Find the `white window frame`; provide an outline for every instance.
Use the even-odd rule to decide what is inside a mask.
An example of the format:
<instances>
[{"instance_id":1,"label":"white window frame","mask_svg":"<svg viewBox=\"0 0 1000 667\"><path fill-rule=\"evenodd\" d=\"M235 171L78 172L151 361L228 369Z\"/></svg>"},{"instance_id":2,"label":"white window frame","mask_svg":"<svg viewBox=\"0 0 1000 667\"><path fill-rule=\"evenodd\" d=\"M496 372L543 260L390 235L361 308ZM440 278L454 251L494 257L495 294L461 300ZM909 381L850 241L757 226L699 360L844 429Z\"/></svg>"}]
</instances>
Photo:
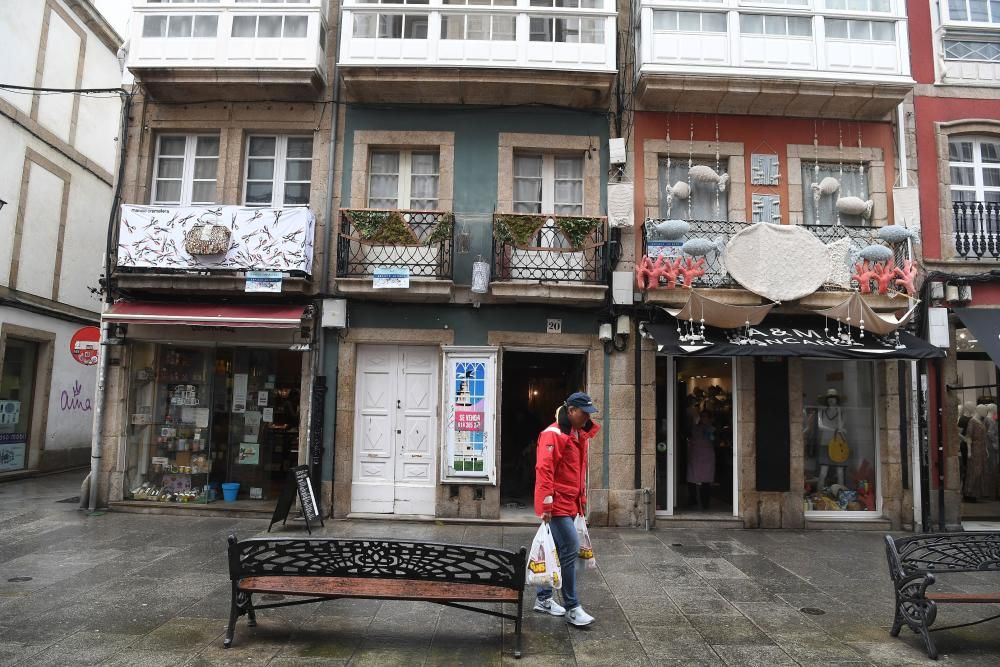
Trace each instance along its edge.
<instances>
[{"instance_id":1,"label":"white window frame","mask_svg":"<svg viewBox=\"0 0 1000 667\"><path fill-rule=\"evenodd\" d=\"M158 135L156 139L156 147L154 159L150 203L158 205L176 205L185 206L214 204L218 202L192 202L193 186L195 181L204 182L213 181L216 185L216 200L219 196L218 185L218 169L221 155L217 153L215 157L217 161L215 179L194 179L197 139L202 138L213 138L219 140L219 153L221 153L221 138L219 134L204 133L198 134L178 134L169 132ZM184 162L181 177L181 192L179 201L165 201L158 198L158 190L160 153L162 138L184 137L186 142L183 158ZM166 156L176 158L177 156Z\"/></svg>"},{"instance_id":2,"label":"white window frame","mask_svg":"<svg viewBox=\"0 0 1000 667\"><path fill-rule=\"evenodd\" d=\"M371 208L371 173L372 156L377 153L399 153L399 170L397 176L397 210L410 210L412 178L412 157L414 153L436 153L438 157L438 185L435 199L436 203L435 210L440 207L441 172L440 163L440 148L414 148L400 149L372 147L369 151L367 163L366 184L366 207Z\"/></svg>"},{"instance_id":3,"label":"white window frame","mask_svg":"<svg viewBox=\"0 0 1000 667\"><path fill-rule=\"evenodd\" d=\"M578 215L582 216L586 201L586 189L585 156L571 153L542 153L534 151L514 151L515 162L518 157L542 157L542 197L540 215L556 215L555 210L556 203L555 198L555 159L579 159L583 164L581 199L579 203L573 202L559 202L560 205L579 205L581 211ZM513 168L511 179L516 178Z\"/></svg>"},{"instance_id":4,"label":"white window frame","mask_svg":"<svg viewBox=\"0 0 1000 667\"><path fill-rule=\"evenodd\" d=\"M1000 163L985 163L982 159L981 147L982 143L991 143L1000 144L1000 136L968 135L956 135L949 138L949 142L973 142L973 162L956 161L949 158L949 181L951 167L973 168L975 185L971 186L949 184L949 197L954 191L975 192L975 202L986 202L986 192L995 193L1000 193L1000 186L986 186L982 171L983 167L1000 169Z\"/></svg>"},{"instance_id":5,"label":"white window frame","mask_svg":"<svg viewBox=\"0 0 1000 667\"><path fill-rule=\"evenodd\" d=\"M951 9L948 0L940 0L944 22L950 24L966 26L971 26L983 28L1000 28L1000 22L995 22L991 20L985 21L977 21L969 19L960 19L952 18L950 13ZM992 20L992 9L988 0L986 6L988 15ZM969 9L967 1L965 9ZM971 16L971 12L967 13Z\"/></svg>"},{"instance_id":6,"label":"white window frame","mask_svg":"<svg viewBox=\"0 0 1000 667\"><path fill-rule=\"evenodd\" d=\"M268 182L263 179L250 179L249 165L251 159L269 159L264 156L251 156L249 148L252 139L271 138L275 139L275 152L272 158L275 162L271 180L272 188L271 208L291 208L308 207L310 202L303 204L284 204L285 185L290 182L286 179L288 159L287 155L288 139L293 138L306 138L313 140L312 153L315 149L315 142L312 135L302 134L295 134L285 135L261 133L248 135L244 151L243 178L243 205L249 207L257 207L268 208L268 204L247 202L248 186L250 182ZM314 155L309 158L291 158L298 162L313 161ZM312 180L307 181L290 181L295 184L305 183L309 185L311 194Z\"/></svg>"}]
</instances>

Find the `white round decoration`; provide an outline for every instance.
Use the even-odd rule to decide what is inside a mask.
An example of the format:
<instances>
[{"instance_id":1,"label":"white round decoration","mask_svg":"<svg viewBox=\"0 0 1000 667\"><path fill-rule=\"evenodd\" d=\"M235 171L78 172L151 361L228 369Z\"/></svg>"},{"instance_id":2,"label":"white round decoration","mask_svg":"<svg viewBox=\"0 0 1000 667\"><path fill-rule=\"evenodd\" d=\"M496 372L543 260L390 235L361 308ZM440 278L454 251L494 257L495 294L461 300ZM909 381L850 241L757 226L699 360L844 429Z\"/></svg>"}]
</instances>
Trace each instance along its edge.
<instances>
[{"instance_id":1,"label":"white round decoration","mask_svg":"<svg viewBox=\"0 0 1000 667\"><path fill-rule=\"evenodd\" d=\"M750 291L775 301L788 301L802 298L816 292L831 275L831 250L803 226L760 223L746 227L731 238L725 249L723 257L726 271L741 285Z\"/></svg>"}]
</instances>

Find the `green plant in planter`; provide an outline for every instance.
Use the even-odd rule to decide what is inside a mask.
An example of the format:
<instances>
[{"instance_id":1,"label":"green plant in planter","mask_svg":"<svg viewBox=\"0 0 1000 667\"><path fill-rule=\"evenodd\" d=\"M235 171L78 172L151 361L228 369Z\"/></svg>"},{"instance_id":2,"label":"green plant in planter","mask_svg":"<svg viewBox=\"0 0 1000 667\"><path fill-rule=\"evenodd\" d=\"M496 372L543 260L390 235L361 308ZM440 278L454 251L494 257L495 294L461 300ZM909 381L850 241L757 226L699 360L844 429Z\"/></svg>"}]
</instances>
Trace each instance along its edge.
<instances>
[{"instance_id":1,"label":"green plant in planter","mask_svg":"<svg viewBox=\"0 0 1000 667\"><path fill-rule=\"evenodd\" d=\"M358 225L362 238L374 244L383 245L416 245L420 242L399 211L389 211L387 212L376 212L384 215L384 219L380 223L376 223L376 217L367 218L362 225Z\"/></svg>"},{"instance_id":2,"label":"green plant in planter","mask_svg":"<svg viewBox=\"0 0 1000 667\"><path fill-rule=\"evenodd\" d=\"M601 222L598 218L576 217L569 218L557 218L556 223L558 227L570 243L574 249L580 249L597 228Z\"/></svg>"},{"instance_id":3,"label":"green plant in planter","mask_svg":"<svg viewBox=\"0 0 1000 667\"><path fill-rule=\"evenodd\" d=\"M454 215L451 213L444 213L441 217L430 236L424 244L430 246L448 241L452 238L454 223Z\"/></svg>"},{"instance_id":4,"label":"green plant in planter","mask_svg":"<svg viewBox=\"0 0 1000 667\"><path fill-rule=\"evenodd\" d=\"M495 216L494 223L494 237L503 243L518 245L528 245L546 221L546 216L521 214L504 214Z\"/></svg>"},{"instance_id":5,"label":"green plant in planter","mask_svg":"<svg viewBox=\"0 0 1000 667\"><path fill-rule=\"evenodd\" d=\"M384 225L389 217L391 211L379 210L351 210L345 214L359 236L364 239L368 239L377 233L378 229Z\"/></svg>"}]
</instances>

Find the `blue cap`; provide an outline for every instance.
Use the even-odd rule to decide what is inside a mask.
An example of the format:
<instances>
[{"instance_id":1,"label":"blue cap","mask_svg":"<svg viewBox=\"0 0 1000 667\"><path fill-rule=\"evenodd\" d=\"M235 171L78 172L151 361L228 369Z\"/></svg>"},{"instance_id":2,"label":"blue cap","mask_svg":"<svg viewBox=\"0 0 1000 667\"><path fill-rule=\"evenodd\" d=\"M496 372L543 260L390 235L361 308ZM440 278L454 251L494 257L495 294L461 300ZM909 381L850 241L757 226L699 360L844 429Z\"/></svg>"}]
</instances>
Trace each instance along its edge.
<instances>
[{"instance_id":1,"label":"blue cap","mask_svg":"<svg viewBox=\"0 0 1000 667\"><path fill-rule=\"evenodd\" d=\"M570 407L576 407L589 414L594 414L598 411L589 395L583 392L575 392L566 399L566 405Z\"/></svg>"}]
</instances>

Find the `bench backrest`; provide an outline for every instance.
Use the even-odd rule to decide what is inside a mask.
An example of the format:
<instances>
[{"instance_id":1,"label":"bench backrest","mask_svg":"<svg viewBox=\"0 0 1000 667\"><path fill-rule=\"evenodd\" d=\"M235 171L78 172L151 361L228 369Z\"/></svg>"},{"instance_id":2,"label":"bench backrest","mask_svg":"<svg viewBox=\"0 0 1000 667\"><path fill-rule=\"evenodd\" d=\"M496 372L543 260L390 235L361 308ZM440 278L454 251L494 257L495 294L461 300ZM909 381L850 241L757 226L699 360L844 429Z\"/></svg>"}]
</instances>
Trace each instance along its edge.
<instances>
[{"instance_id":1,"label":"bench backrest","mask_svg":"<svg viewBox=\"0 0 1000 667\"><path fill-rule=\"evenodd\" d=\"M894 578L912 573L945 571L966 572L1000 570L1000 533L963 532L930 534L899 538L886 535L888 564Z\"/></svg>"},{"instance_id":2,"label":"bench backrest","mask_svg":"<svg viewBox=\"0 0 1000 667\"><path fill-rule=\"evenodd\" d=\"M323 538L252 538L241 541L229 536L229 567L231 580L252 576L317 576L397 579L481 584L521 590L525 583L526 551L523 547L517 552L496 548L399 540Z\"/></svg>"}]
</instances>

